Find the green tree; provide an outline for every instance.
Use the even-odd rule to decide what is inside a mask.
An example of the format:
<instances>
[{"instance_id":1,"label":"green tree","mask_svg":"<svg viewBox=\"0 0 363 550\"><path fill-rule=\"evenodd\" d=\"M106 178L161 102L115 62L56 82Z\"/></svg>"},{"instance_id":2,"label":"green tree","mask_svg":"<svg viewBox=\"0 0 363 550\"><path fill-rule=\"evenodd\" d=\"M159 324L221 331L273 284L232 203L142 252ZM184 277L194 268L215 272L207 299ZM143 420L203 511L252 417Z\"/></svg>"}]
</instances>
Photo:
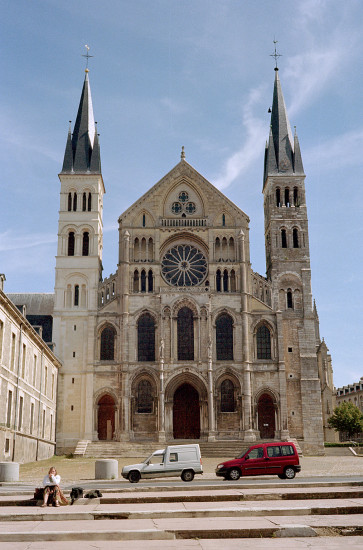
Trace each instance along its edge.
<instances>
[{"instance_id":1,"label":"green tree","mask_svg":"<svg viewBox=\"0 0 363 550\"><path fill-rule=\"evenodd\" d=\"M343 432L347 432L350 438L355 434L363 431L363 416L361 412L357 406L350 402L344 402L337 406L334 410L332 416L328 419L328 423L330 427L335 429L335 431Z\"/></svg>"}]
</instances>

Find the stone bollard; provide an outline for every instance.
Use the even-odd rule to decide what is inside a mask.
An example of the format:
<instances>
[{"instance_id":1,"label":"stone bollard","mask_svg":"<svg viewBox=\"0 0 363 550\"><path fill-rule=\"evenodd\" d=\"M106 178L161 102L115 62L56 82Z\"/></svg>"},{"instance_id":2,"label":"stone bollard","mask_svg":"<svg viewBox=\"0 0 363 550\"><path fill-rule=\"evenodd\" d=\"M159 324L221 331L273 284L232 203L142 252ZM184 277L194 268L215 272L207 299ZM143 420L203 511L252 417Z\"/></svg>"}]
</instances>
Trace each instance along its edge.
<instances>
[{"instance_id":1,"label":"stone bollard","mask_svg":"<svg viewBox=\"0 0 363 550\"><path fill-rule=\"evenodd\" d=\"M11 462L0 462L0 482L15 482L19 481L19 463Z\"/></svg>"},{"instance_id":2,"label":"stone bollard","mask_svg":"<svg viewBox=\"0 0 363 550\"><path fill-rule=\"evenodd\" d=\"M100 460L96 460L95 465L95 479L118 479L118 461L114 459L102 459Z\"/></svg>"}]
</instances>

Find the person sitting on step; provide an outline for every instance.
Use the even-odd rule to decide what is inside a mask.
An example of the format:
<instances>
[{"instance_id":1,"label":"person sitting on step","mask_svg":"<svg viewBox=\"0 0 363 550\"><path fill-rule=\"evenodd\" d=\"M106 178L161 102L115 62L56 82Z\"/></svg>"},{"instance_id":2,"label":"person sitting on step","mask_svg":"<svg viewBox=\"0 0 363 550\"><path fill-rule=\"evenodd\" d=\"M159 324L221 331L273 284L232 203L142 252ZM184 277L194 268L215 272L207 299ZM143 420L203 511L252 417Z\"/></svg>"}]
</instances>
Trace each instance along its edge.
<instances>
[{"instance_id":1,"label":"person sitting on step","mask_svg":"<svg viewBox=\"0 0 363 550\"><path fill-rule=\"evenodd\" d=\"M61 478L57 473L55 468L51 467L48 473L43 480L44 491L43 502L42 507L46 507L48 505L53 505L57 507L60 506L58 500L60 497L60 488L59 486Z\"/></svg>"}]
</instances>

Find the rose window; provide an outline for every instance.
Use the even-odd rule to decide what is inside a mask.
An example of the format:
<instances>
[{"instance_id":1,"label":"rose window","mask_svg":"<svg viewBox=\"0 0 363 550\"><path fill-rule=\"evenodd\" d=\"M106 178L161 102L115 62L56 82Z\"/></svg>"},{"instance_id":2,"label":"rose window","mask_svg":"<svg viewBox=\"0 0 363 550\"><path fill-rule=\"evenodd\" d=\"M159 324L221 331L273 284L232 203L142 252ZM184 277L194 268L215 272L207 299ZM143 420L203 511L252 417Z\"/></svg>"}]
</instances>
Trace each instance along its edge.
<instances>
[{"instance_id":1,"label":"rose window","mask_svg":"<svg viewBox=\"0 0 363 550\"><path fill-rule=\"evenodd\" d=\"M200 284L205 278L207 274L207 261L203 253L198 249L191 245L177 245L168 250L164 256L161 263L161 269L162 275L166 282L174 286L183 287L194 286Z\"/></svg>"}]
</instances>

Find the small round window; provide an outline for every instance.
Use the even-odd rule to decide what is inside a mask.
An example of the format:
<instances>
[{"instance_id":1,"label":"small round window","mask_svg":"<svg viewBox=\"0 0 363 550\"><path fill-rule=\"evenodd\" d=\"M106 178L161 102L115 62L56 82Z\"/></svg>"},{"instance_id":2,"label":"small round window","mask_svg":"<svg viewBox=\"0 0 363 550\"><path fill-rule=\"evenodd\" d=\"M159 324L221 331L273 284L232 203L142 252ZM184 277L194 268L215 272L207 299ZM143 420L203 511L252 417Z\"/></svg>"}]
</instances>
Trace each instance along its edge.
<instances>
[{"instance_id":1,"label":"small round window","mask_svg":"<svg viewBox=\"0 0 363 550\"><path fill-rule=\"evenodd\" d=\"M187 202L189 197L188 193L184 191L180 192L179 196L179 200L184 203L185 202Z\"/></svg>"},{"instance_id":2,"label":"small round window","mask_svg":"<svg viewBox=\"0 0 363 550\"><path fill-rule=\"evenodd\" d=\"M185 207L185 211L189 214L193 214L196 210L196 206L194 202L188 202Z\"/></svg>"},{"instance_id":3,"label":"small round window","mask_svg":"<svg viewBox=\"0 0 363 550\"><path fill-rule=\"evenodd\" d=\"M182 209L182 205L178 202L174 202L172 205L172 212L176 214L178 214L180 213Z\"/></svg>"}]
</instances>

